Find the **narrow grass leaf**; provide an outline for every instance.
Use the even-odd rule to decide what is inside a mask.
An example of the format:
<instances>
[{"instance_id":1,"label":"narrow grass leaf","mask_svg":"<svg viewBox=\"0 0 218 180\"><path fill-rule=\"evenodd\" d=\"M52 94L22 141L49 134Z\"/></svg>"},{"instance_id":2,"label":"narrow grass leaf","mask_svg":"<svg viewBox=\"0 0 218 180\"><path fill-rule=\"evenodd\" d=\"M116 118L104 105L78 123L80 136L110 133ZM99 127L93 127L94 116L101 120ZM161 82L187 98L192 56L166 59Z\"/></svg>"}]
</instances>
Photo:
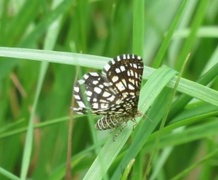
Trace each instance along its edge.
<instances>
[{"instance_id":1,"label":"narrow grass leaf","mask_svg":"<svg viewBox=\"0 0 218 180\"><path fill-rule=\"evenodd\" d=\"M125 170L121 179L122 180L127 180L130 173L134 164L135 160L136 159L132 159L127 166Z\"/></svg>"},{"instance_id":2,"label":"narrow grass leaf","mask_svg":"<svg viewBox=\"0 0 218 180\"><path fill-rule=\"evenodd\" d=\"M216 159L216 158L218 154L218 150L217 149L208 154L204 157L202 158L197 162L184 170L177 175L173 177L172 176L172 180L179 180L183 178L181 177L183 177L193 170L193 169L197 167L206 161L210 160L211 159Z\"/></svg>"},{"instance_id":3,"label":"narrow grass leaf","mask_svg":"<svg viewBox=\"0 0 218 180\"><path fill-rule=\"evenodd\" d=\"M178 112L180 110L192 99L192 97L185 94L182 94L179 98L178 97L174 103L173 101L173 103L170 114L169 113L168 120L169 120L173 118ZM214 79L218 74L217 75L218 69L218 63L216 64L209 70L203 75L201 76L197 82L198 83L204 85L206 85Z\"/></svg>"},{"instance_id":4,"label":"narrow grass leaf","mask_svg":"<svg viewBox=\"0 0 218 180\"><path fill-rule=\"evenodd\" d=\"M154 102L151 108L146 115L149 119L141 120L140 124L138 125L136 129L137 133L132 142L127 152L120 163L112 177L113 180L118 179L120 178L121 174L121 168L126 166L126 165L129 160L130 159L135 157L142 148L148 139L148 138L154 130L165 114L168 107L169 106L165 106L166 102L172 98L172 93L170 89L164 89ZM155 83L159 83L162 84L162 80L160 80ZM147 103L146 99L143 103ZM153 147L152 151L155 148ZM153 144L154 146L154 142L153 140Z\"/></svg>"},{"instance_id":5,"label":"narrow grass leaf","mask_svg":"<svg viewBox=\"0 0 218 180\"><path fill-rule=\"evenodd\" d=\"M178 91L203 101L213 105L218 106L218 91L212 89L206 86L204 86L198 83L182 78L180 81L179 85L177 89ZM176 83L176 78L174 78L168 83L169 87L173 88L175 83Z\"/></svg>"},{"instance_id":6,"label":"narrow grass leaf","mask_svg":"<svg viewBox=\"0 0 218 180\"><path fill-rule=\"evenodd\" d=\"M115 142L114 142L112 137L110 136L108 140L95 160L87 173L84 178L85 179L99 179L103 178L108 169L124 145L130 135L132 131L132 126L128 125L117 138ZM164 87L170 80L174 75L175 77L175 71L174 71L170 69L165 66L164 66L154 72L149 79L145 85L144 85L140 94L139 110L144 114ZM113 136L117 133L115 132L111 134ZM131 122L127 124L129 124L133 125L133 123ZM126 166L127 164L130 161L127 161Z\"/></svg>"},{"instance_id":7,"label":"narrow grass leaf","mask_svg":"<svg viewBox=\"0 0 218 180\"><path fill-rule=\"evenodd\" d=\"M166 147L178 145L194 141L199 139L206 138L210 136L217 135L218 123L217 121L210 121L212 122L207 122L203 124L196 126L191 127L179 132L175 132L164 134L163 133L161 137L160 136L159 147L161 149ZM146 143L144 147L144 150L149 152L150 150L151 152L154 147L153 138L155 138L156 134L154 134L151 139L149 139Z\"/></svg>"},{"instance_id":8,"label":"narrow grass leaf","mask_svg":"<svg viewBox=\"0 0 218 180\"><path fill-rule=\"evenodd\" d=\"M187 0L183 0L185 1L182 1L181 5L177 13L176 14L174 19L170 27L165 39L164 40L162 44L154 61L153 66L154 67L156 68L160 66L163 60L163 57L166 52L167 48L168 48L171 41L173 35L176 29L176 28L178 25L182 16L182 15L187 3Z\"/></svg>"},{"instance_id":9,"label":"narrow grass leaf","mask_svg":"<svg viewBox=\"0 0 218 180\"><path fill-rule=\"evenodd\" d=\"M112 60L109 58L105 58L96 56L79 54L75 53L68 53L49 51L33 50L14 48L6 48L0 47L0 57L7 57L22 58L36 60L45 61L68 64L72 64L80 66L99 68L100 69L104 66L107 61ZM214 105L218 106L218 92L209 88L192 81L182 78L178 86L177 90L180 92L196 98ZM155 69L151 68L145 66L144 71L143 78L148 77L153 73ZM169 87L173 88L176 82L177 77L175 77L168 83L168 87Z\"/></svg>"},{"instance_id":10,"label":"narrow grass leaf","mask_svg":"<svg viewBox=\"0 0 218 180\"><path fill-rule=\"evenodd\" d=\"M20 178L19 178L13 174L0 167L0 173L6 177L11 180L20 180Z\"/></svg>"},{"instance_id":11,"label":"narrow grass leaf","mask_svg":"<svg viewBox=\"0 0 218 180\"><path fill-rule=\"evenodd\" d=\"M144 30L145 26L144 15L145 17L144 11L145 9L144 2L145 4L144 0L136 0L138 1L133 1L133 35L133 52L143 57L144 47Z\"/></svg>"},{"instance_id":12,"label":"narrow grass leaf","mask_svg":"<svg viewBox=\"0 0 218 180\"><path fill-rule=\"evenodd\" d=\"M31 113L28 127L26 136L24 150L22 159L21 176L21 180L26 180L27 178L28 169L30 162L31 155L33 142L33 136L34 124L35 112L36 106L38 102L39 96L42 86L45 75L48 65L48 63L42 63L41 70L39 75L39 79L37 85L36 93L35 96Z\"/></svg>"},{"instance_id":13,"label":"narrow grass leaf","mask_svg":"<svg viewBox=\"0 0 218 180\"><path fill-rule=\"evenodd\" d=\"M190 33L187 39L184 44L183 48L179 57L177 61L176 62L176 68L179 69L181 68L183 63L184 63L186 55L191 52L191 49L196 39L198 30L199 29L205 15L206 10L208 1L206 0L201 0L203 1L199 1L197 11L192 22L191 29Z\"/></svg>"}]
</instances>

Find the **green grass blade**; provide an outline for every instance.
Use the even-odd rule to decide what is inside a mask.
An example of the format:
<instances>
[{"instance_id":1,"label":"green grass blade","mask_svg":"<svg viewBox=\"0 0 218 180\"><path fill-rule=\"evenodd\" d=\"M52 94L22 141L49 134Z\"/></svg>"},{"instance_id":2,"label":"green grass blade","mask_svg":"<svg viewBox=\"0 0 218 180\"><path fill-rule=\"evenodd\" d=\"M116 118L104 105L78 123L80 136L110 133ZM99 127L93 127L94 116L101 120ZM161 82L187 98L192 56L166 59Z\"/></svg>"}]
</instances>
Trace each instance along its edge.
<instances>
[{"instance_id":1,"label":"green grass blade","mask_svg":"<svg viewBox=\"0 0 218 180\"><path fill-rule=\"evenodd\" d=\"M177 89L178 91L190 96L194 97L198 99L209 103L210 104L214 104L212 105L218 106L218 91L216 91L208 87L207 87L195 82L182 78L180 81L179 85ZM173 88L176 82L176 78L173 78L172 81L169 82L169 87Z\"/></svg>"},{"instance_id":2,"label":"green grass blade","mask_svg":"<svg viewBox=\"0 0 218 180\"><path fill-rule=\"evenodd\" d=\"M18 58L31 60L36 61L40 61L57 63L64 64L69 64L77 66L82 66L92 68L96 68L100 69L112 58L98 57L100 56L89 55L74 53L61 52L45 50L28 49L22 48L16 48L0 47L0 57L5 57Z\"/></svg>"},{"instance_id":3,"label":"green grass blade","mask_svg":"<svg viewBox=\"0 0 218 180\"><path fill-rule=\"evenodd\" d=\"M181 5L177 13L176 14L176 15L173 22L172 21L171 27L170 27L165 39L164 40L162 45L159 50L157 55L154 61L153 66L154 67L156 68L160 66L163 60L163 58L170 43L173 35L176 29L176 28L178 25L182 16L182 15L187 3L187 0L183 0L185 1L182 1Z\"/></svg>"},{"instance_id":4,"label":"green grass blade","mask_svg":"<svg viewBox=\"0 0 218 180\"><path fill-rule=\"evenodd\" d=\"M11 180L19 180L21 179L11 173L0 167L0 173L6 177Z\"/></svg>"},{"instance_id":5,"label":"green grass blade","mask_svg":"<svg viewBox=\"0 0 218 180\"><path fill-rule=\"evenodd\" d=\"M37 25L32 32L27 35L21 42L20 40L20 46L29 46L33 44L38 41L41 36L48 30L49 26L57 20L63 13L64 12L68 10L68 8L75 2L73 2L70 0L65 0L52 11L41 21Z\"/></svg>"},{"instance_id":6,"label":"green grass blade","mask_svg":"<svg viewBox=\"0 0 218 180\"><path fill-rule=\"evenodd\" d=\"M192 164L192 165L181 172L171 179L174 180L178 180L183 178L181 177L183 177L189 173L195 168L202 164L206 161L216 159L216 158L218 154L218 150L217 149L208 154L204 157L199 160L199 161L194 164Z\"/></svg>"},{"instance_id":7,"label":"green grass blade","mask_svg":"<svg viewBox=\"0 0 218 180\"><path fill-rule=\"evenodd\" d=\"M89 67L102 68L106 62L110 60L110 58L106 58L95 56L87 55L83 55L75 53L66 53L50 51L33 50L14 48L2 48L1 46L0 51L0 56L7 57L16 57L29 59L36 60L40 60L52 62L56 62L62 63L71 64ZM178 86L177 90L180 92L196 98L214 105L218 107L218 92L209 88L199 84L186 79L182 78ZM143 77L148 77L153 73L154 69L145 66L144 71ZM176 82L176 77L169 82L168 87L169 87L173 88Z\"/></svg>"},{"instance_id":8,"label":"green grass blade","mask_svg":"<svg viewBox=\"0 0 218 180\"><path fill-rule=\"evenodd\" d=\"M133 6L134 10L133 11L133 52L143 57L144 47L144 38L145 40L144 34L144 30L145 26L144 22L144 0L137 0L132 2L134 3Z\"/></svg>"},{"instance_id":9,"label":"green grass blade","mask_svg":"<svg viewBox=\"0 0 218 180\"><path fill-rule=\"evenodd\" d=\"M28 169L30 162L31 155L33 142L33 138L34 122L36 106L39 98L39 96L42 86L45 75L48 65L47 63L42 63L40 75L39 73L39 80L38 80L36 92L34 100L32 109L30 118L28 127L25 141L25 145L22 160L21 175L21 179L24 180L28 179L27 178Z\"/></svg>"},{"instance_id":10,"label":"green grass blade","mask_svg":"<svg viewBox=\"0 0 218 180\"><path fill-rule=\"evenodd\" d=\"M22 38L23 33L26 29L26 28L34 19L37 15L38 14L32 12L37 12L40 6L40 1L36 0L32 0L34 1L24 1L24 3L22 7L17 16L15 16L15 17L10 25L8 30L6 34L6 37L10 37L11 38L7 38L7 42L6 40L7 46L12 46L16 44L17 44L17 38L18 40L21 36ZM25 13L25 17L24 15Z\"/></svg>"},{"instance_id":11,"label":"green grass blade","mask_svg":"<svg viewBox=\"0 0 218 180\"><path fill-rule=\"evenodd\" d=\"M192 99L192 97L184 94L182 95L175 100L177 101L173 102L173 103L170 114L169 113L168 119L172 119L179 111L180 110ZM214 65L210 70L200 77L201 78L197 81L199 84L206 85L210 82L217 76L218 68L218 63Z\"/></svg>"},{"instance_id":12,"label":"green grass blade","mask_svg":"<svg viewBox=\"0 0 218 180\"><path fill-rule=\"evenodd\" d=\"M183 48L179 57L176 63L176 68L179 69L182 67L182 63L183 64L188 53L190 53L192 49L193 45L196 40L196 38L198 30L199 29L205 15L206 10L208 1L206 0L201 0L203 1L199 1L198 8L195 16L192 22L190 34L189 35L183 46L185 48Z\"/></svg>"},{"instance_id":13,"label":"green grass blade","mask_svg":"<svg viewBox=\"0 0 218 180\"><path fill-rule=\"evenodd\" d=\"M136 134L127 152L117 168L113 176L112 180L119 179L121 175L122 170L121 172L122 167L126 167L126 166L130 159L134 158L142 148L145 143L148 139L148 138L161 120L165 114L167 109L168 109L168 106L165 106L166 102L166 101L171 100L172 96L172 92L170 92L170 90L165 89L165 90L161 92L161 93L155 101L151 108L146 116L150 119L141 120L140 124L137 126L136 130ZM162 82L160 81L156 81L161 84ZM153 140L153 145L155 144ZM158 108L158 112L157 114L157 110ZM146 102L147 101L143 102L146 103Z\"/></svg>"},{"instance_id":14,"label":"green grass blade","mask_svg":"<svg viewBox=\"0 0 218 180\"><path fill-rule=\"evenodd\" d=\"M190 142L200 139L215 135L217 134L218 124L218 123L215 119L215 121L208 122L200 125L191 127L186 129L183 128L183 130L172 133L168 133L167 132L169 132L169 129L173 130L175 126L169 126L167 127L166 135L163 130L163 132L161 137L160 138L159 145L157 146L161 149L166 147L179 145ZM152 136L146 143L144 147L144 151L148 151L148 152L152 151L154 147L154 143L153 139L156 137L156 133L152 135Z\"/></svg>"},{"instance_id":15,"label":"green grass blade","mask_svg":"<svg viewBox=\"0 0 218 180\"><path fill-rule=\"evenodd\" d=\"M105 176L104 175L124 145L130 135L132 131L132 126L128 125L117 138L115 142L113 142L113 138L112 138L116 133L117 132L112 133L112 137L110 137L104 146L96 159L85 176L84 179L100 179ZM174 76L176 72L166 67L161 67L161 68L154 72L149 79L147 83L143 87L141 92L141 96L139 104L139 110L144 114L164 87L170 80ZM134 124L131 122L127 124Z\"/></svg>"}]
</instances>

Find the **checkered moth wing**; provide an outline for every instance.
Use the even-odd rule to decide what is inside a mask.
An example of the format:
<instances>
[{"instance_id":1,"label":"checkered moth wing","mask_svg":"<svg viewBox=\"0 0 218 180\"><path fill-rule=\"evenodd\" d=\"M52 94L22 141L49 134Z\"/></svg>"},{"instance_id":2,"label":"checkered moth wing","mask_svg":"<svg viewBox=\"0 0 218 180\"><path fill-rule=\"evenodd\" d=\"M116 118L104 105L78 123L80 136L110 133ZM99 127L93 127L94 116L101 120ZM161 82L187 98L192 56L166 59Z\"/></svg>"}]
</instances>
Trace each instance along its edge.
<instances>
[{"instance_id":1,"label":"checkered moth wing","mask_svg":"<svg viewBox=\"0 0 218 180\"><path fill-rule=\"evenodd\" d=\"M78 81L74 87L74 96L77 103L79 107L74 109L76 112L84 114L89 111L95 114L104 116L96 122L96 128L100 130L114 128L118 126L123 123L133 119L139 114L137 109L143 70L143 62L140 56L130 54L125 54L116 57L110 61L105 66L101 74L94 72L88 73L84 75L82 79Z\"/></svg>"}]
</instances>

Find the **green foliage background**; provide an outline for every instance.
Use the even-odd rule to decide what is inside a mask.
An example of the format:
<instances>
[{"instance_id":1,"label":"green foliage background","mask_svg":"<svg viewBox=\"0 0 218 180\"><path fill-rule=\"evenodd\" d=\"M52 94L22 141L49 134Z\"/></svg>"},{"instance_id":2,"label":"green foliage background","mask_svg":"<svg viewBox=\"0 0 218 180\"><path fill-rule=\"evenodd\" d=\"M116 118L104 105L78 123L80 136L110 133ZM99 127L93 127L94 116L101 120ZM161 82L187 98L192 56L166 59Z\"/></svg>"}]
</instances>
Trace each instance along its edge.
<instances>
[{"instance_id":1,"label":"green foliage background","mask_svg":"<svg viewBox=\"0 0 218 180\"><path fill-rule=\"evenodd\" d=\"M97 132L93 127L98 117L92 115L84 116L73 114L72 148L71 169L72 179L201 179L218 179L218 147L217 143L218 133L218 48L217 44L218 32L218 0L191 0L161 0L112 1L62 0L47 1L35 0L29 1L1 0L0 5L0 179L64 179L66 172L66 166L70 112L72 101L72 89L77 74L80 79L85 72L100 70L111 58L123 53L134 53L143 57L145 66L142 87L139 104L139 110L146 115L137 119L138 125L133 132L131 121L114 143L112 140L116 130L111 133L107 131ZM187 63L184 62L190 52L190 56Z\"/></svg>"}]
</instances>

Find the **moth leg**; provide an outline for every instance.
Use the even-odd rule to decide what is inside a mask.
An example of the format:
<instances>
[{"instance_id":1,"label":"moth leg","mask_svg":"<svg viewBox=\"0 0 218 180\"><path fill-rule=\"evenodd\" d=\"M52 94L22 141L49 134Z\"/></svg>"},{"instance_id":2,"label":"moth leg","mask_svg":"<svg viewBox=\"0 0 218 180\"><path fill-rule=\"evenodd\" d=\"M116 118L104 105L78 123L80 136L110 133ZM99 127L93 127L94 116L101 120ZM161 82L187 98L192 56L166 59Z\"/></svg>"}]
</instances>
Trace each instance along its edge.
<instances>
[{"instance_id":1,"label":"moth leg","mask_svg":"<svg viewBox=\"0 0 218 180\"><path fill-rule=\"evenodd\" d=\"M149 120L152 124L156 124L155 123L151 118L148 118L150 117L145 114L144 113L142 117L143 119L141 120Z\"/></svg>"},{"instance_id":2,"label":"moth leg","mask_svg":"<svg viewBox=\"0 0 218 180\"><path fill-rule=\"evenodd\" d=\"M136 118L130 120L134 123L133 128L134 131L135 129L138 124L136 120L134 119Z\"/></svg>"},{"instance_id":3,"label":"moth leg","mask_svg":"<svg viewBox=\"0 0 218 180\"><path fill-rule=\"evenodd\" d=\"M116 128L113 128L111 130L110 128L110 133L111 135L112 131L113 133Z\"/></svg>"},{"instance_id":4,"label":"moth leg","mask_svg":"<svg viewBox=\"0 0 218 180\"><path fill-rule=\"evenodd\" d=\"M124 127L123 125L115 135L113 138L113 141L115 141L118 136L123 130L124 129L126 128L127 124L126 120L124 123Z\"/></svg>"}]
</instances>

